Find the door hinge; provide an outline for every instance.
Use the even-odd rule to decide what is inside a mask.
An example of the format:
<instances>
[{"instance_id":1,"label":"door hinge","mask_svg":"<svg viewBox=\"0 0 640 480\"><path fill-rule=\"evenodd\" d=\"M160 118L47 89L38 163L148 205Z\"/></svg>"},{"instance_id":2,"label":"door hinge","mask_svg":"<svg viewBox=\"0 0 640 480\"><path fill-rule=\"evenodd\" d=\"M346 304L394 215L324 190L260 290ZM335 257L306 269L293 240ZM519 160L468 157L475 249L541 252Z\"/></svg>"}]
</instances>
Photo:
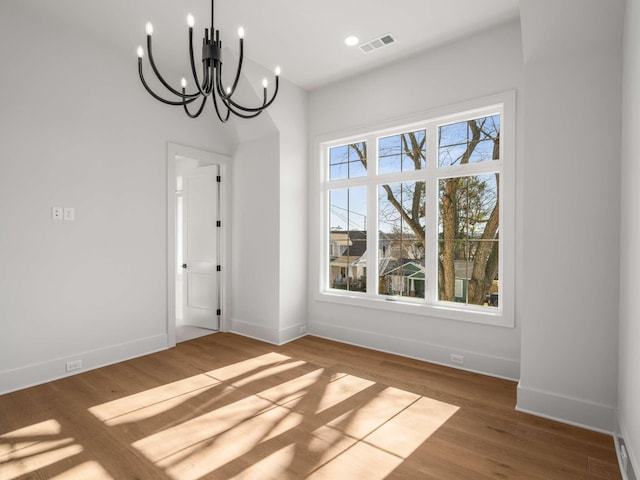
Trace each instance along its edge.
<instances>
[{"instance_id":1,"label":"door hinge","mask_svg":"<svg viewBox=\"0 0 640 480\"><path fill-rule=\"evenodd\" d=\"M217 265L216 269L219 273L221 270L221 265Z\"/></svg>"},{"instance_id":2,"label":"door hinge","mask_svg":"<svg viewBox=\"0 0 640 480\"><path fill-rule=\"evenodd\" d=\"M216 178L216 180L218 183L221 182L221 176L218 175Z\"/></svg>"},{"instance_id":3,"label":"door hinge","mask_svg":"<svg viewBox=\"0 0 640 480\"><path fill-rule=\"evenodd\" d=\"M217 309L217 313L216 311L217 316L220 316L221 314L221 309Z\"/></svg>"},{"instance_id":4,"label":"door hinge","mask_svg":"<svg viewBox=\"0 0 640 480\"><path fill-rule=\"evenodd\" d=\"M221 221L216 221L216 225L217 227L221 227Z\"/></svg>"}]
</instances>

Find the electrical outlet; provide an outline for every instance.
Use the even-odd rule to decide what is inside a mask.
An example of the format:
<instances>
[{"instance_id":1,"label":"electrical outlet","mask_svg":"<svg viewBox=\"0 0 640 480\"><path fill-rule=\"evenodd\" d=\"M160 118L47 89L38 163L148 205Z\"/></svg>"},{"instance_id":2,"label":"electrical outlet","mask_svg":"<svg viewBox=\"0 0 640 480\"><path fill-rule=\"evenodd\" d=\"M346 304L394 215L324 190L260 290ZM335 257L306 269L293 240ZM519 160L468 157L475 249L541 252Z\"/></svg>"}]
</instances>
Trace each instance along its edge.
<instances>
[{"instance_id":1,"label":"electrical outlet","mask_svg":"<svg viewBox=\"0 0 640 480\"><path fill-rule=\"evenodd\" d=\"M63 211L62 207L52 207L52 219L55 220L61 220L63 217Z\"/></svg>"},{"instance_id":2,"label":"electrical outlet","mask_svg":"<svg viewBox=\"0 0 640 480\"><path fill-rule=\"evenodd\" d=\"M67 372L77 370L82 368L82 360L78 359L77 360L67 361L65 365L65 369Z\"/></svg>"},{"instance_id":3,"label":"electrical outlet","mask_svg":"<svg viewBox=\"0 0 640 480\"><path fill-rule=\"evenodd\" d=\"M464 357L463 355L455 354L451 354L450 356L450 360L453 364L454 363L462 365L464 364Z\"/></svg>"},{"instance_id":4,"label":"electrical outlet","mask_svg":"<svg viewBox=\"0 0 640 480\"><path fill-rule=\"evenodd\" d=\"M624 444L623 444L621 445L620 446L620 457L621 469L625 472L627 471L628 457L628 455Z\"/></svg>"}]
</instances>

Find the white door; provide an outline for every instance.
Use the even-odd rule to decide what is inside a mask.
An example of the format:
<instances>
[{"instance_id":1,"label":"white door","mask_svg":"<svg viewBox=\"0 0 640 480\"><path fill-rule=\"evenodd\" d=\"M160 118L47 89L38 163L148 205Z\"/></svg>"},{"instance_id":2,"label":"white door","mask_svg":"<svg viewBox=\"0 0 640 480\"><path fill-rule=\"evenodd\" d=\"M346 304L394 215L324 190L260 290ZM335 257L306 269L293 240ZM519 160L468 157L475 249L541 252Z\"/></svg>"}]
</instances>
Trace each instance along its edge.
<instances>
[{"instance_id":1,"label":"white door","mask_svg":"<svg viewBox=\"0 0 640 480\"><path fill-rule=\"evenodd\" d=\"M219 165L211 165L187 171L183 178L184 217L183 236L183 306L183 324L214 330L219 330L220 287L218 266L219 258L219 184L218 179Z\"/></svg>"}]
</instances>

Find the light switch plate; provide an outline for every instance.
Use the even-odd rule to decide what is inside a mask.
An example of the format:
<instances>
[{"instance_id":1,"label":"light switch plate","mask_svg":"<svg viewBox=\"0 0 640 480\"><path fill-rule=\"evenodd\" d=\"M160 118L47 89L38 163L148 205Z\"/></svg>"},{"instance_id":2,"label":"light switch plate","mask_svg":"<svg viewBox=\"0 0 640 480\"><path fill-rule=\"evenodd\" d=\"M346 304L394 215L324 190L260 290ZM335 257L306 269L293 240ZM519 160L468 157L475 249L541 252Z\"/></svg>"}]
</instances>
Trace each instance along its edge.
<instances>
[{"instance_id":1,"label":"light switch plate","mask_svg":"<svg viewBox=\"0 0 640 480\"><path fill-rule=\"evenodd\" d=\"M75 209L71 207L65 207L64 210L64 220L70 221L74 221L75 219Z\"/></svg>"}]
</instances>

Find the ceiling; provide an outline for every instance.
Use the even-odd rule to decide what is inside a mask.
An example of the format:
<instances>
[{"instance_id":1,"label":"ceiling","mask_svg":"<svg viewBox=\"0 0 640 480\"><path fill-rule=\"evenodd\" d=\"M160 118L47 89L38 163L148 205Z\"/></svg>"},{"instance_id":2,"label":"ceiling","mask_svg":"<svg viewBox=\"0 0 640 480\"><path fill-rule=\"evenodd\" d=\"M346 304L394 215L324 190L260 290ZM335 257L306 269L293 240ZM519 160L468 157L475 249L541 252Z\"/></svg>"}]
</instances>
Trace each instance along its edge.
<instances>
[{"instance_id":1,"label":"ceiling","mask_svg":"<svg viewBox=\"0 0 640 480\"><path fill-rule=\"evenodd\" d=\"M519 0L321 0L217 0L215 7L215 27L221 30L221 37L225 45L233 50L237 49L237 28L242 25L245 30L245 57L270 69L281 65L283 77L305 89L310 90L433 47L518 18L519 14ZM103 43L108 43L122 55L130 55L134 63L136 46L145 42L145 23L150 20L154 26L154 54L160 69L182 64L186 69L187 43L186 15L191 12L197 21L194 30L196 41L200 42L203 29L210 19L210 0L115 0L107 1L87 0L14 0L17 4L72 28L78 28ZM388 33L394 34L396 43L367 54L362 53L359 48L346 46L343 39L352 34L364 42Z\"/></svg>"}]
</instances>

